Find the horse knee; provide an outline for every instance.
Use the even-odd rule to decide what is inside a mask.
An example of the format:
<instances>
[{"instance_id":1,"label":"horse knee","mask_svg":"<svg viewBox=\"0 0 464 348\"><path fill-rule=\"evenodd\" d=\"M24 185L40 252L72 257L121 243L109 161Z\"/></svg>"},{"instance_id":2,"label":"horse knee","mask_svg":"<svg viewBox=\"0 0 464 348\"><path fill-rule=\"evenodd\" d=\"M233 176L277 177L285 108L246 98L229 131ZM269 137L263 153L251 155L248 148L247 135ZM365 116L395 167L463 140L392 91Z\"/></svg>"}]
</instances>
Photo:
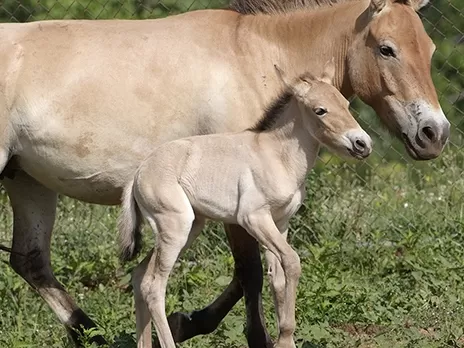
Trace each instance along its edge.
<instances>
[{"instance_id":1,"label":"horse knee","mask_svg":"<svg viewBox=\"0 0 464 348\"><path fill-rule=\"evenodd\" d=\"M41 251L36 249L29 252L27 254L23 255L13 250L10 256L10 265L17 274L18 274L30 284L36 288L44 284L49 283L54 280L51 271L50 261L45 258Z\"/></svg>"}]
</instances>

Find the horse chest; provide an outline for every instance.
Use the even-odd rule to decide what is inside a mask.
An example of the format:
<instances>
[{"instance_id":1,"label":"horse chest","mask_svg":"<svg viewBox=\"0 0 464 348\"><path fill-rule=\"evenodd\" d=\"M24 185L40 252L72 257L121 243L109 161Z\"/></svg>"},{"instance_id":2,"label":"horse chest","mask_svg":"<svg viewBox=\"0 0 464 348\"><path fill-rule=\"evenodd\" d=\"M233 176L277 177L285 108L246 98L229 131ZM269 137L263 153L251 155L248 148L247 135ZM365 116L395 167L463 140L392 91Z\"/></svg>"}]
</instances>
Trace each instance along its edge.
<instances>
[{"instance_id":1,"label":"horse chest","mask_svg":"<svg viewBox=\"0 0 464 348\"><path fill-rule=\"evenodd\" d=\"M305 196L305 189L303 185L300 187L290 195L288 195L286 199L281 201L280 204L276 204L274 208L271 211L274 221L279 222L284 220L288 220L297 212L304 200Z\"/></svg>"}]
</instances>

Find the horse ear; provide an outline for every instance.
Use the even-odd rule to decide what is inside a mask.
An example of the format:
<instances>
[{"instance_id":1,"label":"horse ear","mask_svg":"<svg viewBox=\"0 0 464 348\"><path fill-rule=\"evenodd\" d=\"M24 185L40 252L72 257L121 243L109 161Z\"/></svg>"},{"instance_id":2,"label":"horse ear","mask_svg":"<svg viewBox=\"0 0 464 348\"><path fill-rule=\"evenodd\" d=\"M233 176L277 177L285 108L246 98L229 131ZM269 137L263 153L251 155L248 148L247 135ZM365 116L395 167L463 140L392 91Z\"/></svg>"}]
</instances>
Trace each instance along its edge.
<instances>
[{"instance_id":1,"label":"horse ear","mask_svg":"<svg viewBox=\"0 0 464 348\"><path fill-rule=\"evenodd\" d=\"M382 11L388 3L391 0L371 0L370 4L370 8L374 15Z\"/></svg>"},{"instance_id":2,"label":"horse ear","mask_svg":"<svg viewBox=\"0 0 464 348\"><path fill-rule=\"evenodd\" d=\"M319 79L323 82L333 85L333 83L335 76L335 64L334 57L332 57L324 66L324 70L321 78Z\"/></svg>"},{"instance_id":3,"label":"horse ear","mask_svg":"<svg viewBox=\"0 0 464 348\"><path fill-rule=\"evenodd\" d=\"M416 12L420 10L422 8L426 6L429 2L429 0L409 0L408 3Z\"/></svg>"},{"instance_id":4,"label":"horse ear","mask_svg":"<svg viewBox=\"0 0 464 348\"><path fill-rule=\"evenodd\" d=\"M281 80L285 87L286 88L290 88L291 86L291 84L285 72L276 64L274 64L278 78Z\"/></svg>"}]
</instances>

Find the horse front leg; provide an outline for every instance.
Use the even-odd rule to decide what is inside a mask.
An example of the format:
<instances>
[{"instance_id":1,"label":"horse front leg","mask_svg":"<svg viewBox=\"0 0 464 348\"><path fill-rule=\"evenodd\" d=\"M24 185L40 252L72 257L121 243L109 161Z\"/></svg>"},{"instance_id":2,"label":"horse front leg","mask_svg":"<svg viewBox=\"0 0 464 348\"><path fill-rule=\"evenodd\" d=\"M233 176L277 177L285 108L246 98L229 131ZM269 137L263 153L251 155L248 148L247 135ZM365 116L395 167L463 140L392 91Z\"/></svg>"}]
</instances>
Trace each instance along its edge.
<instances>
[{"instance_id":1,"label":"horse front leg","mask_svg":"<svg viewBox=\"0 0 464 348\"><path fill-rule=\"evenodd\" d=\"M250 348L269 348L273 347L273 343L267 331L263 314L262 299L263 275L263 269L258 242L242 227L237 225L229 225L226 229L228 240L232 250L235 262L235 272L234 277L239 281L244 294L247 318L247 341Z\"/></svg>"},{"instance_id":2,"label":"horse front leg","mask_svg":"<svg viewBox=\"0 0 464 348\"><path fill-rule=\"evenodd\" d=\"M22 171L17 171L12 179L6 176L2 182L10 199L14 218L12 252L10 258L11 267L35 289L46 302L66 327L71 337L77 346L81 345L80 339L83 329L96 327L95 323L80 309L64 288L56 279L51 268L50 253L50 240L55 218L57 199L57 194L46 188ZM102 336L97 335L91 338L91 341L101 345L106 343Z\"/></svg>"},{"instance_id":3,"label":"horse front leg","mask_svg":"<svg viewBox=\"0 0 464 348\"><path fill-rule=\"evenodd\" d=\"M250 348L269 348L274 345L266 329L262 307L262 297L263 271L258 244L255 239L248 234L245 229L237 225L226 225L225 229L235 262L235 269L233 279L225 290L213 303L202 309L189 314L178 312L171 314L168 318L170 327L176 342L182 342L192 337L213 332L227 314L240 299L245 295L245 301L247 316L247 340Z\"/></svg>"}]
</instances>

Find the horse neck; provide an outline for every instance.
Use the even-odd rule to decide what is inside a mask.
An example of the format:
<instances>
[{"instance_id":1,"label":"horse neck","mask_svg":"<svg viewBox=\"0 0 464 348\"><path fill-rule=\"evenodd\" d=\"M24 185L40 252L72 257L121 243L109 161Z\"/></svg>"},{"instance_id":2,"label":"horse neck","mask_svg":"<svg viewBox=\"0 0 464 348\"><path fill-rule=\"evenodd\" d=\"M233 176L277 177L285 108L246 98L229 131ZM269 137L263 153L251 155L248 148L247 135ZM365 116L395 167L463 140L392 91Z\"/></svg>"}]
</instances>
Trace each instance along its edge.
<instances>
[{"instance_id":1,"label":"horse neck","mask_svg":"<svg viewBox=\"0 0 464 348\"><path fill-rule=\"evenodd\" d=\"M319 141L308 132L304 125L302 112L296 100L292 98L288 105L278 119L276 123L271 130L258 134L258 136L265 152L270 150L284 166L292 177L300 184L304 182L306 176L313 166L319 151L320 145Z\"/></svg>"},{"instance_id":2,"label":"horse neck","mask_svg":"<svg viewBox=\"0 0 464 348\"><path fill-rule=\"evenodd\" d=\"M275 63L285 71L290 78L296 77L304 72L309 72L316 76L321 75L325 63L333 57L335 58L336 73L334 84L342 93L347 98L353 94L348 72L347 61L348 50L356 34L355 26L358 18L368 5L365 0L361 0L315 9L303 9L284 14L242 16L238 37L243 51L254 52L251 56L256 57L257 71L261 71L258 66L265 64L272 68ZM274 82L277 87L279 85L275 72L269 71L267 84Z\"/></svg>"}]
</instances>

